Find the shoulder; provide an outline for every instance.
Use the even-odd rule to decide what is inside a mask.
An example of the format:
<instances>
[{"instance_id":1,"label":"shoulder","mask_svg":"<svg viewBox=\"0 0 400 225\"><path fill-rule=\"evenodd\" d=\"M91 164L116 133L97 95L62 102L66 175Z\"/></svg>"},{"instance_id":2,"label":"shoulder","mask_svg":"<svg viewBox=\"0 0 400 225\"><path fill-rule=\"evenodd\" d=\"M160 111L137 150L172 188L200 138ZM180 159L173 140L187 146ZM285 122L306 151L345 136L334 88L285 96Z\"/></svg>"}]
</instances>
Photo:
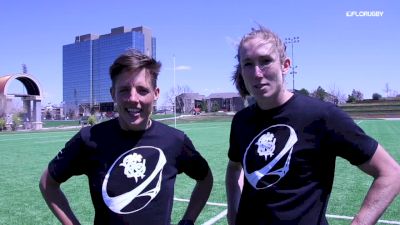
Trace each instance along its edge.
<instances>
[{"instance_id":1,"label":"shoulder","mask_svg":"<svg viewBox=\"0 0 400 225\"><path fill-rule=\"evenodd\" d=\"M232 122L235 123L239 121L245 120L249 118L251 118L255 115L256 111L256 104L252 104L252 105L246 107L236 113L233 118Z\"/></svg>"},{"instance_id":2,"label":"shoulder","mask_svg":"<svg viewBox=\"0 0 400 225\"><path fill-rule=\"evenodd\" d=\"M300 94L296 93L294 97L294 100L292 104L293 108L292 109L302 113L304 115L308 115L316 117L328 117L332 113L334 114L342 111L338 106L332 103L323 101L319 99L313 97L307 96Z\"/></svg>"},{"instance_id":3,"label":"shoulder","mask_svg":"<svg viewBox=\"0 0 400 225\"><path fill-rule=\"evenodd\" d=\"M93 136L102 136L106 135L115 134L116 132L119 128L117 119L113 119L106 121L96 124L92 126L87 126L82 128L79 132L83 140L88 140Z\"/></svg>"}]
</instances>

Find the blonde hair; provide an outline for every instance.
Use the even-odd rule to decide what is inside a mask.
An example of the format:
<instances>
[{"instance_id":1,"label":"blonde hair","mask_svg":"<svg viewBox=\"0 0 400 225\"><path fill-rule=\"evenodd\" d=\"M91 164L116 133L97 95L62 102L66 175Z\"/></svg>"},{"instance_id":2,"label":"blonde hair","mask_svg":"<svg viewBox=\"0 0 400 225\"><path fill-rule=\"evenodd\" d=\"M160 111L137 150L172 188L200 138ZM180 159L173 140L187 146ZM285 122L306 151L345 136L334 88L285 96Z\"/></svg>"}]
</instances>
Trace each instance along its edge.
<instances>
[{"instance_id":1,"label":"blonde hair","mask_svg":"<svg viewBox=\"0 0 400 225\"><path fill-rule=\"evenodd\" d=\"M265 40L267 42L273 43L279 55L280 61L282 65L287 57L286 52L286 46L279 37L279 36L270 30L260 25L258 29L252 28L251 32L243 36L238 47L237 55L236 56L238 63L235 68L235 70L232 77L233 83L241 96L244 97L251 95L246 88L244 82L241 72L240 55L240 51L242 48L244 43L251 39L258 38Z\"/></svg>"}]
</instances>

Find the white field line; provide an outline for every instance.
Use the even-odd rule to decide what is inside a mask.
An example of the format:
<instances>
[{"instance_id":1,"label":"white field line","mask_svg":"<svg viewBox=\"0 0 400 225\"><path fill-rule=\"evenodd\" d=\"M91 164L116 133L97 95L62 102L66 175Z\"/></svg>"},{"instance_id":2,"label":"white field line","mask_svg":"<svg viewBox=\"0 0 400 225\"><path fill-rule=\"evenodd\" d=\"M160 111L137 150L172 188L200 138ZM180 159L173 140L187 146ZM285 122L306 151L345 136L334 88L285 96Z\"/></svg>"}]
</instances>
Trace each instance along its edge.
<instances>
[{"instance_id":1,"label":"white field line","mask_svg":"<svg viewBox=\"0 0 400 225\"><path fill-rule=\"evenodd\" d=\"M227 215L227 209L226 209L220 213L216 216L212 218L201 225L212 225L218 221L223 218Z\"/></svg>"},{"instance_id":2,"label":"white field line","mask_svg":"<svg viewBox=\"0 0 400 225\"><path fill-rule=\"evenodd\" d=\"M211 225L218 221L220 219L227 215L227 210L222 211L222 212L205 223L202 225ZM352 220L353 218L354 217L337 215L326 214L326 217L331 218L337 219ZM378 223L400 225L400 221L381 220L378 220ZM228 207L226 203L221 203L207 202L206 204L208 205L224 207ZM189 202L189 200L188 199L176 198L175 196L174 200L176 201L185 202Z\"/></svg>"},{"instance_id":3,"label":"white field line","mask_svg":"<svg viewBox=\"0 0 400 225\"><path fill-rule=\"evenodd\" d=\"M355 217L346 216L334 215L326 214L326 217L331 218L338 219L351 220ZM391 224L395 224L400 225L400 221L396 221L382 220L378 220L378 223Z\"/></svg>"},{"instance_id":4,"label":"white field line","mask_svg":"<svg viewBox=\"0 0 400 225\"><path fill-rule=\"evenodd\" d=\"M207 206L208 205L216 206L227 207L227 204L225 203L218 203L210 202L206 202ZM176 201L185 202L189 202L189 200L187 199L178 198L174 197L175 202Z\"/></svg>"},{"instance_id":5,"label":"white field line","mask_svg":"<svg viewBox=\"0 0 400 225\"><path fill-rule=\"evenodd\" d=\"M214 126L202 127L198 127L186 128L177 126L177 128L183 131L197 130L210 129L219 129L222 127L218 126Z\"/></svg>"},{"instance_id":6,"label":"white field line","mask_svg":"<svg viewBox=\"0 0 400 225\"><path fill-rule=\"evenodd\" d=\"M40 141L36 141L33 143L38 144L54 143L61 142L66 142L66 140L64 139L56 139L54 140Z\"/></svg>"},{"instance_id":7,"label":"white field line","mask_svg":"<svg viewBox=\"0 0 400 225\"><path fill-rule=\"evenodd\" d=\"M358 121L356 124L358 125L362 123L364 121L362 120Z\"/></svg>"},{"instance_id":8,"label":"white field line","mask_svg":"<svg viewBox=\"0 0 400 225\"><path fill-rule=\"evenodd\" d=\"M29 140L42 139L59 138L70 138L73 136L69 135L56 135L54 136L44 136L26 137L14 138L4 139L0 139L0 142L8 141L12 141Z\"/></svg>"}]
</instances>

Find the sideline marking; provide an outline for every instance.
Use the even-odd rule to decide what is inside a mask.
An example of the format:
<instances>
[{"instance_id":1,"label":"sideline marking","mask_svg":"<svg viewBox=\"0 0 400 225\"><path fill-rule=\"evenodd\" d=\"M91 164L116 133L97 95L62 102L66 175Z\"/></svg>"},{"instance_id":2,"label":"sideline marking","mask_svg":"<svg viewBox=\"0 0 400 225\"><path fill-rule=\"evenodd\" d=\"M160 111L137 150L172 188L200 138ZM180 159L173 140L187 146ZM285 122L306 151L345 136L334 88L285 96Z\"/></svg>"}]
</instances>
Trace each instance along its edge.
<instances>
[{"instance_id":1,"label":"sideline marking","mask_svg":"<svg viewBox=\"0 0 400 225\"><path fill-rule=\"evenodd\" d=\"M326 217L337 219L351 220L355 217L346 216L344 216L334 215L326 214ZM383 220L378 220L378 223L390 224L394 224L399 225L400 223L399 221L395 221Z\"/></svg>"},{"instance_id":2,"label":"sideline marking","mask_svg":"<svg viewBox=\"0 0 400 225\"><path fill-rule=\"evenodd\" d=\"M216 216L212 218L208 221L201 225L211 225L213 224L225 216L226 216L227 212L227 209L226 209L220 213ZM346 216L334 215L330 214L326 214L326 217L331 218L338 219L351 220L355 217ZM378 223L391 224L400 225L400 221L380 220L378 220ZM207 205L219 206L223 207L227 207L227 205L226 203L222 203L206 202ZM187 199L178 198L174 197L175 202L176 201L185 202L189 202L189 200Z\"/></svg>"},{"instance_id":3,"label":"sideline marking","mask_svg":"<svg viewBox=\"0 0 400 225\"><path fill-rule=\"evenodd\" d=\"M227 204L225 203L218 203L210 202L206 202L206 205L218 206L227 207ZM178 198L174 197L175 202L176 201L185 202L189 202L189 200L187 199Z\"/></svg>"},{"instance_id":4,"label":"sideline marking","mask_svg":"<svg viewBox=\"0 0 400 225\"><path fill-rule=\"evenodd\" d=\"M227 209L226 209L220 213L216 216L212 218L201 225L212 225L218 221L223 218L227 215Z\"/></svg>"}]
</instances>

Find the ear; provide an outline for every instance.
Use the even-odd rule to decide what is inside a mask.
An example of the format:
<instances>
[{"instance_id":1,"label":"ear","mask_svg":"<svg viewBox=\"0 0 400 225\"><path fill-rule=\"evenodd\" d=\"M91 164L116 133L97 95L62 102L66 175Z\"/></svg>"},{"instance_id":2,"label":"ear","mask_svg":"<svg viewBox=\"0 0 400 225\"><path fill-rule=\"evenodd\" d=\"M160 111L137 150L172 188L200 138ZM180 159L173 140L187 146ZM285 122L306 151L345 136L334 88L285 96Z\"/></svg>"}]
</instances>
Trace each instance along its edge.
<instances>
[{"instance_id":1,"label":"ear","mask_svg":"<svg viewBox=\"0 0 400 225\"><path fill-rule=\"evenodd\" d=\"M282 66L282 72L283 74L287 74L291 66L291 60L288 58L286 58L283 63Z\"/></svg>"},{"instance_id":2,"label":"ear","mask_svg":"<svg viewBox=\"0 0 400 225\"><path fill-rule=\"evenodd\" d=\"M154 93L154 100L158 100L160 94L160 90L157 86L157 88L155 88Z\"/></svg>"},{"instance_id":3,"label":"ear","mask_svg":"<svg viewBox=\"0 0 400 225\"><path fill-rule=\"evenodd\" d=\"M110 93L113 100L115 103L115 88L113 87L110 88Z\"/></svg>"}]
</instances>

